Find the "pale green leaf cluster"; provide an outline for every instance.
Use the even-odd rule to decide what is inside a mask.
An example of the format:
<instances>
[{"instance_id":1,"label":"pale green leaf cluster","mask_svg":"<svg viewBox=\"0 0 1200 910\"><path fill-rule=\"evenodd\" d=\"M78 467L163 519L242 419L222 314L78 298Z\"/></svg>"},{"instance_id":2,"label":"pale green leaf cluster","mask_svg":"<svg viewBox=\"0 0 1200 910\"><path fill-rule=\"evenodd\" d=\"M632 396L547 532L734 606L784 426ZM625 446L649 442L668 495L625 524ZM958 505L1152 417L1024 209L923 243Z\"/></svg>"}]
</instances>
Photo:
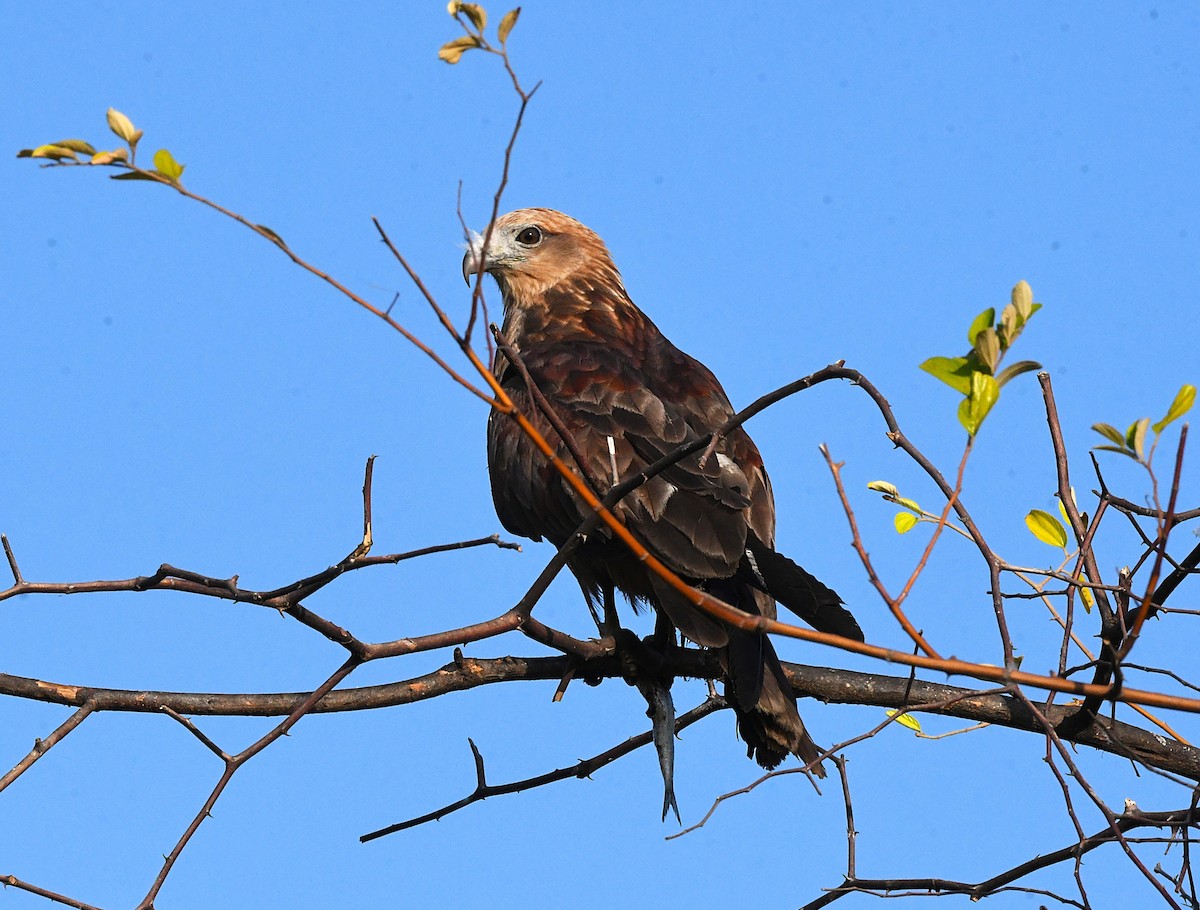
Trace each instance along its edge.
<instances>
[{"instance_id":1,"label":"pale green leaf cluster","mask_svg":"<svg viewBox=\"0 0 1200 910\"><path fill-rule=\"evenodd\" d=\"M106 113L108 128L127 145L111 150L98 151L90 142L78 139L66 139L19 151L16 157L40 158L49 160L57 164L83 164L99 166L107 165L123 168L125 172L113 176L113 179L136 180L165 180L172 183L178 183L184 169L166 149L159 149L154 156L154 169L148 172L134 166L138 144L143 135L143 131L135 127L128 116L114 108L109 108ZM80 155L87 156L87 161L80 160Z\"/></svg>"},{"instance_id":2,"label":"pale green leaf cluster","mask_svg":"<svg viewBox=\"0 0 1200 910\"><path fill-rule=\"evenodd\" d=\"M1188 412L1194 404L1196 396L1196 386L1186 384L1181 387L1162 418L1152 425L1149 417L1144 417L1132 422L1124 433L1109 423L1096 423L1091 428L1101 435L1109 444L1094 447L1098 450L1115 452L1130 457L1143 464L1147 464L1149 460L1146 447L1147 433L1152 432L1154 437L1150 449L1151 453L1163 430L1170 424Z\"/></svg>"},{"instance_id":3,"label":"pale green leaf cluster","mask_svg":"<svg viewBox=\"0 0 1200 910\"><path fill-rule=\"evenodd\" d=\"M906 534L922 521L932 522L936 524L939 520L939 516L925 511L915 500L901 496L896 486L888 481L876 480L867 484L868 489L882 494L884 500L900 506L903 510L896 513L893 520L896 531L900 534ZM961 529L950 522L946 526L961 533Z\"/></svg>"},{"instance_id":4,"label":"pale green leaf cluster","mask_svg":"<svg viewBox=\"0 0 1200 910\"><path fill-rule=\"evenodd\" d=\"M488 20L487 12L481 4L450 0L447 6L447 11L463 28L466 34L445 43L438 51L438 58L449 64L457 64L467 50L479 48L496 52L488 43L484 35ZM497 37L502 53L509 36L519 17L521 10L519 6L506 13L501 19L497 29Z\"/></svg>"},{"instance_id":5,"label":"pale green leaf cluster","mask_svg":"<svg viewBox=\"0 0 1200 910\"><path fill-rule=\"evenodd\" d=\"M994 307L978 314L969 326L967 336L971 349L962 357L932 357L922 363L921 368L942 381L965 397L958 407L958 419L970 435L974 436L999 397L1001 388L1014 377L1022 373L1040 369L1040 364L1032 361L1019 361L999 370L1002 359L1023 330L1031 317L1042 305L1033 301L1031 288L1027 282L1021 281L1012 290L1010 303L1003 308L998 321Z\"/></svg>"}]
</instances>

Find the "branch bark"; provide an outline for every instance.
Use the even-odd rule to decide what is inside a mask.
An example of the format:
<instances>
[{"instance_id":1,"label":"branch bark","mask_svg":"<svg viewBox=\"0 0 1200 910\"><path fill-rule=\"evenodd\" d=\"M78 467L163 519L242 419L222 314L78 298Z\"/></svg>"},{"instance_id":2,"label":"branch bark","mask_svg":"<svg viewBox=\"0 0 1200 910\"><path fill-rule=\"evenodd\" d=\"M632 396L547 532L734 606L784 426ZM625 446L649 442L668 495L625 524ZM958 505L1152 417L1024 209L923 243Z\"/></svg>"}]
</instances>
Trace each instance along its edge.
<instances>
[{"instance_id":1,"label":"branch bark","mask_svg":"<svg viewBox=\"0 0 1200 910\"><path fill-rule=\"evenodd\" d=\"M937 714L1040 734L1044 733L1037 719L1018 699L997 694L984 695L967 688L900 677L784 662L784 667L796 695L835 704L860 704L902 710L912 705L953 702ZM622 677L622 666L614 656L582 662L573 657L508 657L491 659L461 657L429 674L387 684L332 690L311 708L311 714L366 710L412 703L485 685L543 680L557 682L569 671L598 678ZM73 686L0 673L0 694L104 711L161 712L167 707L181 715L281 716L293 712L311 693L224 694L126 690ZM1135 725L1099 717L1093 725L1069 739L1074 743L1114 754L1200 782L1200 748L1172 740ZM691 649L673 649L666 656L668 671L679 678L720 679L724 673L715 654ZM1072 706L1050 705L1041 709L1051 723L1062 721L1076 709Z\"/></svg>"}]
</instances>

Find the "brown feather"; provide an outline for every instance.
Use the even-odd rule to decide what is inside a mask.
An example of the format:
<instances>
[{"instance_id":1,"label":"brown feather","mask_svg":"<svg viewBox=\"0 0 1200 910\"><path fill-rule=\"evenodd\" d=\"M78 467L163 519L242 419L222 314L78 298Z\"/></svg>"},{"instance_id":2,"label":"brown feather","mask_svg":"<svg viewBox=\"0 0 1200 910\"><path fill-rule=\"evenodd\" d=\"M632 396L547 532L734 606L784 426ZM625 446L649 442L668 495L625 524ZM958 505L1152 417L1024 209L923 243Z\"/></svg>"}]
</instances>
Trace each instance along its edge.
<instances>
[{"instance_id":1,"label":"brown feather","mask_svg":"<svg viewBox=\"0 0 1200 910\"><path fill-rule=\"evenodd\" d=\"M481 254L504 295L504 333L587 462L593 476L612 483L612 442L619 477L639 470L671 451L721 426L734 412L717 378L702 364L673 346L629 297L602 239L574 219L550 209L523 209L497 219L486 254L474 244L464 260L464 276L477 268ZM809 622L861 639L862 633L835 593L773 549L775 516L770 482L754 442L740 427L721 439L712 458L702 461L700 452L684 458L625 497L614 510L646 547L682 579L750 613L775 617L775 596ZM659 578L602 527L592 532L567 563L594 607L613 589L661 611L689 640L720 649L740 734L758 763L771 769L791 752L808 763L820 753L805 730L773 646L766 637L727 627L703 612ZM502 524L513 533L562 546L590 512L511 419L494 411L488 422L489 471L494 502ZM568 449L530 399L524 379L502 353L493 365L496 377L517 406L569 463Z\"/></svg>"}]
</instances>

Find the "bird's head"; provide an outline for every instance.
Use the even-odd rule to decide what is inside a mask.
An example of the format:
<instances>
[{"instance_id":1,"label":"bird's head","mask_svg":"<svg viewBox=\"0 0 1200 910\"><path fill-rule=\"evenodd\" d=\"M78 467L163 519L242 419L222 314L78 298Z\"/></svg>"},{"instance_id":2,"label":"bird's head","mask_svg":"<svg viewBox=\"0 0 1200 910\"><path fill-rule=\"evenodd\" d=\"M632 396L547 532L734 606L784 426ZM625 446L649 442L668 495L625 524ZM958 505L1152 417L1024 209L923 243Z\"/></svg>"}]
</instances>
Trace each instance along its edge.
<instances>
[{"instance_id":1,"label":"bird's head","mask_svg":"<svg viewBox=\"0 0 1200 910\"><path fill-rule=\"evenodd\" d=\"M469 285L471 276L479 272L481 259L484 270L495 278L507 300L529 300L560 283L579 277L581 273L599 270L610 273L603 277L620 281L608 251L600 237L578 221L558 211L544 208L528 208L514 211L500 217L495 221L485 252L483 235L473 232L462 262L463 274Z\"/></svg>"}]
</instances>

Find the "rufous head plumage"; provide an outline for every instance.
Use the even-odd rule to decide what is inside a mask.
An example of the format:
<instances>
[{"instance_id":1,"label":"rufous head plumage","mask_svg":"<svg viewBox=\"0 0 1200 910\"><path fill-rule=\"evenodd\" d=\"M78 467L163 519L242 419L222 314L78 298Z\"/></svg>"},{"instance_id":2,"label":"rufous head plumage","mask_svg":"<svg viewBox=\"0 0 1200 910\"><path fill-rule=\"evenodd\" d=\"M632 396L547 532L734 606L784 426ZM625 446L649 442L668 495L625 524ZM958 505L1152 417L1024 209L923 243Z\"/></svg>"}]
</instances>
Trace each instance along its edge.
<instances>
[{"instance_id":1,"label":"rufous head plumage","mask_svg":"<svg viewBox=\"0 0 1200 910\"><path fill-rule=\"evenodd\" d=\"M483 249L484 236L473 232L463 262L463 275L469 284L471 274L478 274L483 259L483 270L494 276L506 299L528 300L559 284L590 274L597 280L621 286L621 280L607 247L597 234L575 219L555 210L544 208L525 208L508 213L495 220L485 253Z\"/></svg>"}]
</instances>

